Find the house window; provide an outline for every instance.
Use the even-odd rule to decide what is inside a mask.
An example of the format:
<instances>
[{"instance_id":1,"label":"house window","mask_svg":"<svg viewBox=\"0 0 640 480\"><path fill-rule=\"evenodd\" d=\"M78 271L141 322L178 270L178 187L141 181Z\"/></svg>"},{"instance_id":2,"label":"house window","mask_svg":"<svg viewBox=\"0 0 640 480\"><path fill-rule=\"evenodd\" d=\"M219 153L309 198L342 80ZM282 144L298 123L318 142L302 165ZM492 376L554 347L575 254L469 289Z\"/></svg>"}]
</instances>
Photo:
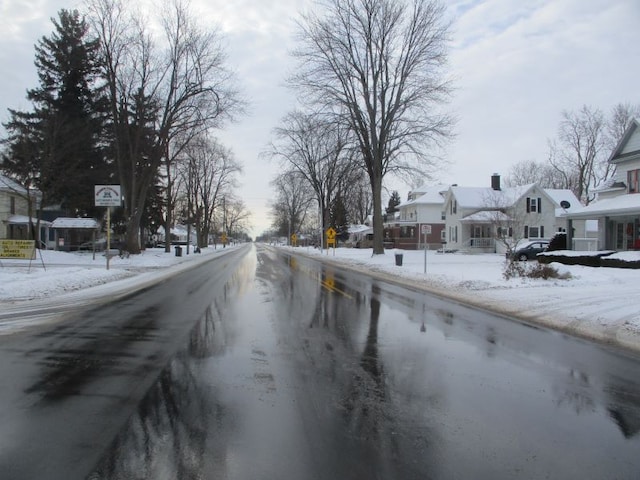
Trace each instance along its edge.
<instances>
[{"instance_id":1,"label":"house window","mask_svg":"<svg viewBox=\"0 0 640 480\"><path fill-rule=\"evenodd\" d=\"M541 213L541 199L540 197L534 198L527 197L526 202L526 209L527 213Z\"/></svg>"},{"instance_id":2,"label":"house window","mask_svg":"<svg viewBox=\"0 0 640 480\"><path fill-rule=\"evenodd\" d=\"M627 172L627 176L628 190L629 193L640 193L640 187L639 183L640 175L640 170L632 170Z\"/></svg>"},{"instance_id":3,"label":"house window","mask_svg":"<svg viewBox=\"0 0 640 480\"><path fill-rule=\"evenodd\" d=\"M415 228L413 227L401 227L400 232L400 238L414 238L415 234Z\"/></svg>"},{"instance_id":4,"label":"house window","mask_svg":"<svg viewBox=\"0 0 640 480\"><path fill-rule=\"evenodd\" d=\"M12 214L12 215L16 213L16 206L15 197L11 196L10 199L10 214Z\"/></svg>"},{"instance_id":5,"label":"house window","mask_svg":"<svg viewBox=\"0 0 640 480\"><path fill-rule=\"evenodd\" d=\"M447 212L443 211L441 213L441 220L444 220L442 221L446 220L446 213Z\"/></svg>"},{"instance_id":6,"label":"house window","mask_svg":"<svg viewBox=\"0 0 640 480\"><path fill-rule=\"evenodd\" d=\"M442 242L446 242L446 232L443 228L443 230L441 230L441 240Z\"/></svg>"},{"instance_id":7,"label":"house window","mask_svg":"<svg viewBox=\"0 0 640 480\"><path fill-rule=\"evenodd\" d=\"M497 229L497 235L499 238L512 237L513 235L512 227L506 227L498 226Z\"/></svg>"},{"instance_id":8,"label":"house window","mask_svg":"<svg viewBox=\"0 0 640 480\"><path fill-rule=\"evenodd\" d=\"M544 226L525 226L525 238L544 238Z\"/></svg>"},{"instance_id":9,"label":"house window","mask_svg":"<svg viewBox=\"0 0 640 480\"><path fill-rule=\"evenodd\" d=\"M452 199L450 205L450 213L452 214L456 214L457 212L457 203L455 199Z\"/></svg>"}]
</instances>

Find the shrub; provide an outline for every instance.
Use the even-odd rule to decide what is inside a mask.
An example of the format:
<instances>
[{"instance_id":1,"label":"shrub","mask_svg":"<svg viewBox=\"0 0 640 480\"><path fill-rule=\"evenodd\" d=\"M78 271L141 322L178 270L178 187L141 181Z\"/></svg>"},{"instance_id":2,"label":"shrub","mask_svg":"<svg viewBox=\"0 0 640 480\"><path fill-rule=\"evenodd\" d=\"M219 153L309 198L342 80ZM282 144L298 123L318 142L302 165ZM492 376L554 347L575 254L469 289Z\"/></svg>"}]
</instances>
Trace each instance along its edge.
<instances>
[{"instance_id":1,"label":"shrub","mask_svg":"<svg viewBox=\"0 0 640 480\"><path fill-rule=\"evenodd\" d=\"M547 251L551 251L566 250L567 248L567 238L566 233L562 232L557 232L551 239L548 246Z\"/></svg>"},{"instance_id":2,"label":"shrub","mask_svg":"<svg viewBox=\"0 0 640 480\"><path fill-rule=\"evenodd\" d=\"M505 266L503 273L504 280L509 280L513 278L523 277L525 274L526 267L526 262L522 262L514 260L507 260Z\"/></svg>"},{"instance_id":3,"label":"shrub","mask_svg":"<svg viewBox=\"0 0 640 480\"><path fill-rule=\"evenodd\" d=\"M548 279L552 278L559 279L567 279L571 278L571 274L567 272L560 274L558 270L554 267L550 265L546 264L536 263L532 268L528 269L526 276L530 278L535 278Z\"/></svg>"},{"instance_id":4,"label":"shrub","mask_svg":"<svg viewBox=\"0 0 640 480\"><path fill-rule=\"evenodd\" d=\"M503 272L503 277L507 280L514 278L522 278L551 279L567 279L571 278L570 273L561 274L556 268L550 265L536 262L530 265L526 262L508 261Z\"/></svg>"}]
</instances>

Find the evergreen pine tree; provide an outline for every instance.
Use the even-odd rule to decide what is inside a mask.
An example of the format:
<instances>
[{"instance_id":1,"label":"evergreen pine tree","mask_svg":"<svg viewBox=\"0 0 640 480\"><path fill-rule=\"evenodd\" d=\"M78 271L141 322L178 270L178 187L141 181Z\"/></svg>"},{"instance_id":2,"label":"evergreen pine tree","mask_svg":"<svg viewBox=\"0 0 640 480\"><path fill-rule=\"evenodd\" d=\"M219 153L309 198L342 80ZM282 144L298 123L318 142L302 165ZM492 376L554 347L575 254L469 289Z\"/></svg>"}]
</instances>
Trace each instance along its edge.
<instances>
[{"instance_id":1,"label":"evergreen pine tree","mask_svg":"<svg viewBox=\"0 0 640 480\"><path fill-rule=\"evenodd\" d=\"M112 182L113 175L106 161L100 139L103 132L103 121L104 103L96 84L99 64L97 54L99 45L97 40L88 38L88 26L78 12L62 9L57 20L52 18L54 30L50 37L41 37L35 48L35 63L39 79L39 86L27 91L27 99L33 103L33 112L10 111L10 120L5 124L8 134L6 141L8 147L4 169L33 183L43 193L43 206L59 204L68 216L98 215L94 205L94 185Z\"/></svg>"},{"instance_id":2,"label":"evergreen pine tree","mask_svg":"<svg viewBox=\"0 0 640 480\"><path fill-rule=\"evenodd\" d=\"M348 239L349 233L349 224L347 212L342 195L337 195L335 199L332 203L330 214L331 225L336 229L338 240L345 241Z\"/></svg>"},{"instance_id":3,"label":"evergreen pine tree","mask_svg":"<svg viewBox=\"0 0 640 480\"><path fill-rule=\"evenodd\" d=\"M393 191L388 203L386 210L385 218L393 219L394 213L398 211L398 205L400 205L401 201L400 195L397 191Z\"/></svg>"}]
</instances>

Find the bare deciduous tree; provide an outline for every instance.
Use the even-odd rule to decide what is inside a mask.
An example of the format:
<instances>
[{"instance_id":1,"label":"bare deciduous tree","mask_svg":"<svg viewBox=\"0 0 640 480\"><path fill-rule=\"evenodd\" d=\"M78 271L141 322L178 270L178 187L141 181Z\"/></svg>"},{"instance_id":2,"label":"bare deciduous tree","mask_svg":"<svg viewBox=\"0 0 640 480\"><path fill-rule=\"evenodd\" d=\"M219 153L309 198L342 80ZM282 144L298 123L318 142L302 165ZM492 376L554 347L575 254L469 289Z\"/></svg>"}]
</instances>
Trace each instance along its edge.
<instances>
[{"instance_id":1,"label":"bare deciduous tree","mask_svg":"<svg viewBox=\"0 0 640 480\"><path fill-rule=\"evenodd\" d=\"M185 150L186 161L181 162L182 185L186 188L185 197L187 206L189 221L195 225L198 233L198 247L207 247L209 234L215 231L216 211L226 209L225 196L231 197L231 190L236 184L238 174L242 171L241 167L235 159L232 151L226 148L215 139L203 133L190 143ZM223 228L228 226L223 224Z\"/></svg>"},{"instance_id":2,"label":"bare deciduous tree","mask_svg":"<svg viewBox=\"0 0 640 480\"><path fill-rule=\"evenodd\" d=\"M159 21L163 28L158 30L130 12L123 0L89 0L90 17L94 29L101 41L104 75L109 99L114 151L114 155L125 197L125 209L129 227L127 231L127 249L133 253L139 252L139 224L148 191L156 177L163 160L169 155L169 144L185 132L219 125L241 106L236 92L231 86L233 77L224 66L225 58L219 36L215 30L204 30L197 25L185 2L174 0ZM153 33L162 31L165 35L157 44Z\"/></svg>"},{"instance_id":3,"label":"bare deciduous tree","mask_svg":"<svg viewBox=\"0 0 640 480\"><path fill-rule=\"evenodd\" d=\"M293 52L300 64L299 72L290 79L291 85L302 93L304 101L323 106L323 110L337 112L353 131L370 180L373 197L374 225L374 254L383 254L382 191L383 179L387 174L410 169L423 170L433 165L434 148L450 135L452 119L438 109L450 95L450 83L443 73L446 64L449 26L444 20L444 7L436 1L416 0L327 0L324 17L311 13L304 15L300 23L299 48Z\"/></svg>"},{"instance_id":4,"label":"bare deciduous tree","mask_svg":"<svg viewBox=\"0 0 640 480\"><path fill-rule=\"evenodd\" d=\"M612 176L612 168L603 154L605 145L605 131L606 125L603 113L598 109L591 108L585 105L577 112L563 111L556 142L550 142L550 164L571 183L571 188L577 197L587 205L594 197L592 190Z\"/></svg>"},{"instance_id":5,"label":"bare deciduous tree","mask_svg":"<svg viewBox=\"0 0 640 480\"><path fill-rule=\"evenodd\" d=\"M640 105L633 105L629 103L620 103L612 108L610 120L607 125L607 145L610 152L615 148L634 118L636 119L640 119Z\"/></svg>"},{"instance_id":6,"label":"bare deciduous tree","mask_svg":"<svg viewBox=\"0 0 640 480\"><path fill-rule=\"evenodd\" d=\"M231 239L235 239L245 235L249 227L250 212L247 210L246 205L243 200L236 198L232 195L227 196L224 203L224 208L225 210L223 215L224 221L224 230L227 232Z\"/></svg>"},{"instance_id":7,"label":"bare deciduous tree","mask_svg":"<svg viewBox=\"0 0 640 480\"><path fill-rule=\"evenodd\" d=\"M329 207L344 178L349 176L350 172L356 167L353 160L353 149L349 149L351 140L348 128L343 124L331 121L318 115L294 111L287 115L283 120L282 125L275 130L277 141L271 145L271 149L268 154L281 160L287 170L294 170L303 176L313 190L317 199L321 214L323 231L328 227L329 217Z\"/></svg>"},{"instance_id":8,"label":"bare deciduous tree","mask_svg":"<svg viewBox=\"0 0 640 480\"><path fill-rule=\"evenodd\" d=\"M341 192L347 211L348 216L355 224L365 224L373 212L373 204L371 188L365 171L358 169L352 171L353 175L349 178Z\"/></svg>"},{"instance_id":9,"label":"bare deciduous tree","mask_svg":"<svg viewBox=\"0 0 640 480\"><path fill-rule=\"evenodd\" d=\"M271 211L273 219L273 223L272 227L281 235L285 234L289 237L291 233L301 232L302 228L306 221L310 209L315 198L314 193L309 183L301 173L296 170L291 170L281 174L272 181L272 185L275 190L275 199L271 206Z\"/></svg>"},{"instance_id":10,"label":"bare deciduous tree","mask_svg":"<svg viewBox=\"0 0 640 480\"><path fill-rule=\"evenodd\" d=\"M532 160L524 160L511 166L508 176L505 177L504 182L506 187L524 185L536 183L542 188L565 189L570 187L565 176L563 175L549 163L539 162Z\"/></svg>"}]
</instances>

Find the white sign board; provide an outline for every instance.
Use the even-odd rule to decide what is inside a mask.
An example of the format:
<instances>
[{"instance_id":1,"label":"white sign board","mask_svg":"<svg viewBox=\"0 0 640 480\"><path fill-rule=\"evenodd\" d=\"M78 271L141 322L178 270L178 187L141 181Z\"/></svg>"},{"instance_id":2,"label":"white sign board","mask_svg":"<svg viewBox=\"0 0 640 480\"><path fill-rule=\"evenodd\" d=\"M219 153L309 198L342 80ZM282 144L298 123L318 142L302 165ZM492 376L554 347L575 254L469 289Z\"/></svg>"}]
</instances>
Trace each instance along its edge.
<instances>
[{"instance_id":1,"label":"white sign board","mask_svg":"<svg viewBox=\"0 0 640 480\"><path fill-rule=\"evenodd\" d=\"M429 224L424 224L422 225L421 226L421 234L429 234L429 236L432 232L431 231L431 225Z\"/></svg>"},{"instance_id":2,"label":"white sign board","mask_svg":"<svg viewBox=\"0 0 640 480\"><path fill-rule=\"evenodd\" d=\"M121 206L121 189L120 185L95 185L95 206L104 207Z\"/></svg>"}]
</instances>

